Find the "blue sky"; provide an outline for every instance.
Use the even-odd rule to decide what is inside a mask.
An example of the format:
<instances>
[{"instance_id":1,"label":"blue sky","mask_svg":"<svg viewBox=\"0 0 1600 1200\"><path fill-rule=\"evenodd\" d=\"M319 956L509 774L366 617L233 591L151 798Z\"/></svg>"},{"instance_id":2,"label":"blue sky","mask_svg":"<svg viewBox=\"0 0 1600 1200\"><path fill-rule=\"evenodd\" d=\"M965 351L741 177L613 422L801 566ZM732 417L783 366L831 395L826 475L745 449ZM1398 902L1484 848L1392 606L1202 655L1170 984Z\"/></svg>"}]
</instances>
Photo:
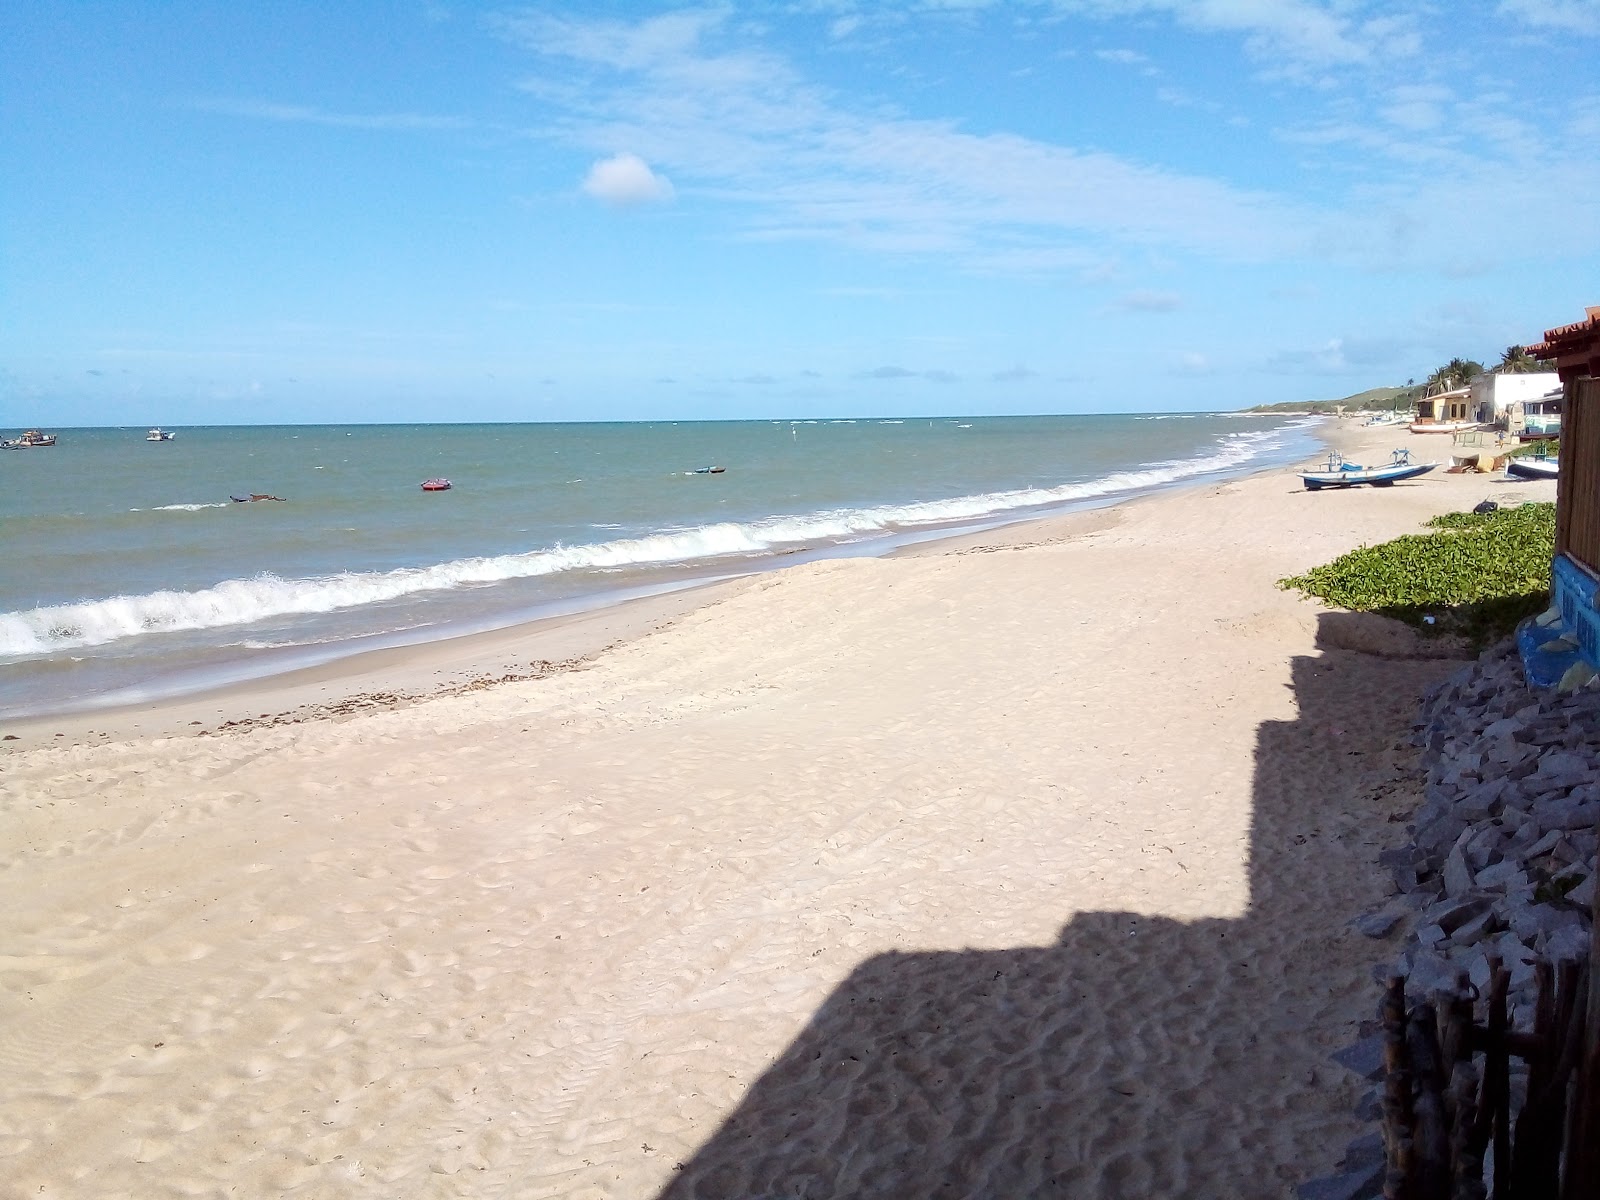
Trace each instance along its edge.
<instances>
[{"instance_id":1,"label":"blue sky","mask_svg":"<svg viewBox=\"0 0 1600 1200\"><path fill-rule=\"evenodd\" d=\"M1600 0L949 0L873 5L827 0L685 8L619 3L525 8L443 3L40 3L0 14L0 426L335 421L635 419L1219 409L1341 395L1422 376L1454 355L1489 360L1600 303Z\"/></svg>"}]
</instances>

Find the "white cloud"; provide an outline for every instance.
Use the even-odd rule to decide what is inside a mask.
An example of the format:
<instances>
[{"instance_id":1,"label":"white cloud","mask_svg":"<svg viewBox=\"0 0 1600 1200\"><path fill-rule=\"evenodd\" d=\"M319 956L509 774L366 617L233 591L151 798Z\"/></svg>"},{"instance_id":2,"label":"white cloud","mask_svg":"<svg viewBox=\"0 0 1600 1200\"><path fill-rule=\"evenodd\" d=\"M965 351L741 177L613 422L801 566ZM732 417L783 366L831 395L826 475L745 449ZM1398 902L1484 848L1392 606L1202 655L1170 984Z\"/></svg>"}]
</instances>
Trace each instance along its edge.
<instances>
[{"instance_id":1,"label":"white cloud","mask_svg":"<svg viewBox=\"0 0 1600 1200\"><path fill-rule=\"evenodd\" d=\"M1536 28L1557 30L1586 35L1600 35L1600 3L1595 0L1502 0L1498 10L1501 14L1521 21Z\"/></svg>"},{"instance_id":2,"label":"white cloud","mask_svg":"<svg viewBox=\"0 0 1600 1200\"><path fill-rule=\"evenodd\" d=\"M1095 52L1095 56L1104 61L1124 65L1144 65L1149 61L1146 55L1139 52L1127 49L1109 49Z\"/></svg>"},{"instance_id":3,"label":"white cloud","mask_svg":"<svg viewBox=\"0 0 1600 1200\"><path fill-rule=\"evenodd\" d=\"M207 99L194 102L193 107L201 111L256 120L311 124L335 127L376 130L417 131L468 129L472 123L460 118L411 113L350 114L327 112L312 106L286 104L252 100Z\"/></svg>"},{"instance_id":4,"label":"white cloud","mask_svg":"<svg viewBox=\"0 0 1600 1200\"><path fill-rule=\"evenodd\" d=\"M1057 9L1109 19L1167 13L1177 24L1203 32L1244 35L1247 50L1277 73L1293 75L1330 67L1366 64L1383 59L1415 55L1419 44L1408 16L1396 15L1362 21L1346 14L1353 7L1346 3L1318 3L1313 0L1056 0Z\"/></svg>"},{"instance_id":5,"label":"white cloud","mask_svg":"<svg viewBox=\"0 0 1600 1200\"><path fill-rule=\"evenodd\" d=\"M1394 126L1413 132L1424 132L1436 129L1444 124L1445 115L1444 105L1453 98L1449 88L1435 85L1406 85L1391 90L1389 103L1380 108L1381 115Z\"/></svg>"},{"instance_id":6,"label":"white cloud","mask_svg":"<svg viewBox=\"0 0 1600 1200\"><path fill-rule=\"evenodd\" d=\"M582 189L585 193L608 204L626 206L670 200L675 193L670 181L655 172L638 156L625 152L594 163L583 181Z\"/></svg>"},{"instance_id":7,"label":"white cloud","mask_svg":"<svg viewBox=\"0 0 1600 1200\"><path fill-rule=\"evenodd\" d=\"M560 90L545 79L528 90L558 105L548 128L562 140L581 147L648 146L653 163L679 177L693 177L701 195L742 206L748 217L743 236L771 239L826 239L880 252L956 256L975 269L995 269L1003 262L1087 261L1089 244L1101 258L1105 240L1171 246L1253 261L1305 245L1320 216L1265 192L1236 188L1218 180L1007 133L968 133L949 120L914 119L875 108L850 110L827 91L803 81L787 61L758 47L722 48L722 42L746 31L723 29L719 14L697 12L633 24L527 17L506 22L506 33L541 55L566 60L578 76Z\"/></svg>"}]
</instances>

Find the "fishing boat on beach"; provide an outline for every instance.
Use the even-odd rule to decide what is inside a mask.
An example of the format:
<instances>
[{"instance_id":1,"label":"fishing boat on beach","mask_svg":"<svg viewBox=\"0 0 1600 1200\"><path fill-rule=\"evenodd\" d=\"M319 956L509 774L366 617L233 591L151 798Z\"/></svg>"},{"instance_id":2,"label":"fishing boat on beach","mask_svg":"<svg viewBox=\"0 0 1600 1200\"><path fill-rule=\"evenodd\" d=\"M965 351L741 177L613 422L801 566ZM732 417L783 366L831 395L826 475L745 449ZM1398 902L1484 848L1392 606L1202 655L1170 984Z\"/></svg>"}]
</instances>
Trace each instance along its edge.
<instances>
[{"instance_id":1,"label":"fishing boat on beach","mask_svg":"<svg viewBox=\"0 0 1600 1200\"><path fill-rule=\"evenodd\" d=\"M1559 461L1534 457L1517 457L1513 456L1506 461L1505 471L1509 478L1528 479L1554 479L1559 477Z\"/></svg>"},{"instance_id":2,"label":"fishing boat on beach","mask_svg":"<svg viewBox=\"0 0 1600 1200\"><path fill-rule=\"evenodd\" d=\"M1438 463L1412 463L1408 449L1394 450L1391 463L1385 466L1370 468L1346 462L1337 451L1331 453L1323 470L1300 473L1305 486L1309 490L1367 484L1380 487L1389 486L1399 480L1416 477L1434 469Z\"/></svg>"}]
</instances>

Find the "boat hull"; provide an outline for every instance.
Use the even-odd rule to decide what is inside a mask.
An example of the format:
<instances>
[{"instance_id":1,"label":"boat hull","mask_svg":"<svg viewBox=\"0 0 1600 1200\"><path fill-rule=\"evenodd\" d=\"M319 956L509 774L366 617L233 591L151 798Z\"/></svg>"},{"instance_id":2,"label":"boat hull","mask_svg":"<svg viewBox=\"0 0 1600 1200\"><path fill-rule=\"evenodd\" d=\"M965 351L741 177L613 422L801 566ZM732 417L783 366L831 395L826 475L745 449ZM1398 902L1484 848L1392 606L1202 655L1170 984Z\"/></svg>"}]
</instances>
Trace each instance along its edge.
<instances>
[{"instance_id":1,"label":"boat hull","mask_svg":"<svg viewBox=\"0 0 1600 1200\"><path fill-rule=\"evenodd\" d=\"M1525 479L1554 479L1558 477L1560 464L1546 460L1512 458L1507 460L1505 469L1508 476Z\"/></svg>"},{"instance_id":2,"label":"boat hull","mask_svg":"<svg viewBox=\"0 0 1600 1200\"><path fill-rule=\"evenodd\" d=\"M1397 481L1416 477L1433 470L1437 463L1429 463L1383 468L1321 472L1302 472L1301 476L1307 490L1318 490L1326 488L1342 488L1366 484L1379 487L1391 485Z\"/></svg>"}]
</instances>

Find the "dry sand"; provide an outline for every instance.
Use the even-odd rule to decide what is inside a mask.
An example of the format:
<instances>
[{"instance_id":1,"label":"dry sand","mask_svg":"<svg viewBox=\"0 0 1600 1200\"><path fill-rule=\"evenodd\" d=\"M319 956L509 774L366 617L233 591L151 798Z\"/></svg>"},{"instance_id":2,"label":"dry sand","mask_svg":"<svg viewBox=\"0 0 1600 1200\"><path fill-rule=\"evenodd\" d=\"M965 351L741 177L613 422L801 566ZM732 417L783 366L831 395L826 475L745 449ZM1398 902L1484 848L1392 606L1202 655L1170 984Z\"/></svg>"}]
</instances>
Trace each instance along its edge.
<instances>
[{"instance_id":1,"label":"dry sand","mask_svg":"<svg viewBox=\"0 0 1600 1200\"><path fill-rule=\"evenodd\" d=\"M1420 691L1452 665L1382 623L1324 612L1274 581L1485 498L1551 498L1553 486L1438 473L1392 488L1306 493L1292 472L1277 471L1092 513L933 544L891 558L819 562L549 627L461 640L142 711L11 726L0 765L0 1188L3 1197L1279 1196L1334 1165L1363 1084L1327 1061L1377 1001L1368 972L1385 951L1345 927L1383 894L1375 857L1410 802L1409 752L1400 747ZM1329 436L1376 460L1403 441L1447 457L1449 441L1339 426Z\"/></svg>"}]
</instances>

